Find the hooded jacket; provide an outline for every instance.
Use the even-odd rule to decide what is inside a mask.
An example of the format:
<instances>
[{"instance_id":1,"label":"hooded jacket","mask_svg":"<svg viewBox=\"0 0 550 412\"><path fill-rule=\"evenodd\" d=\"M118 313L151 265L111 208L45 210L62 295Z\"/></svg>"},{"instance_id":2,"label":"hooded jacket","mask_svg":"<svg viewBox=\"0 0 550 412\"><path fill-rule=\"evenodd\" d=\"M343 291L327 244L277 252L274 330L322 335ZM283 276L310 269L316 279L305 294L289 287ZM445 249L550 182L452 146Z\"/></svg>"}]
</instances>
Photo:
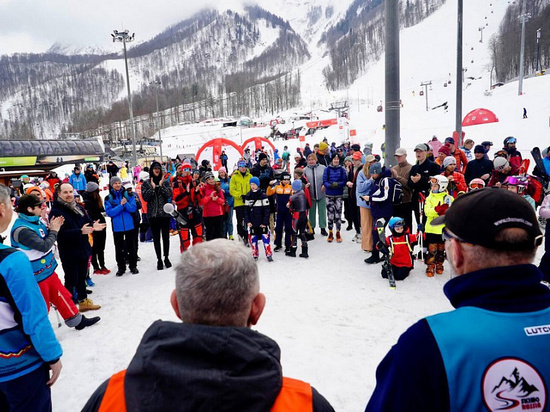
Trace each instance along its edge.
<instances>
[{"instance_id":1,"label":"hooded jacket","mask_svg":"<svg viewBox=\"0 0 550 412\"><path fill-rule=\"evenodd\" d=\"M250 180L252 177L251 173L247 170L244 175L238 170L232 174L230 182L230 186L229 190L231 195L234 199L234 207L244 206L244 201L243 197L250 191Z\"/></svg>"},{"instance_id":2,"label":"hooded jacket","mask_svg":"<svg viewBox=\"0 0 550 412\"><path fill-rule=\"evenodd\" d=\"M105 210L107 215L112 218L112 224L113 232L125 232L134 229L134 220L132 215L137 209L135 196L129 196L125 189L123 188L116 192L111 186L110 193L105 199ZM124 197L127 201L123 206L121 203Z\"/></svg>"},{"instance_id":3,"label":"hooded jacket","mask_svg":"<svg viewBox=\"0 0 550 412\"><path fill-rule=\"evenodd\" d=\"M161 186L160 181L162 178L162 169L159 177L154 177L152 173L153 168L160 167L160 163L154 161L151 165L151 179L144 180L141 189L142 196L145 202L147 202L147 216L149 219L160 218L167 218L171 217L163 210L164 205L169 202L172 196L172 190L169 180L165 180ZM156 185L154 189L151 184L151 180L152 178Z\"/></svg>"},{"instance_id":4,"label":"hooded jacket","mask_svg":"<svg viewBox=\"0 0 550 412\"><path fill-rule=\"evenodd\" d=\"M276 342L268 337L248 328L210 326L160 321L156 321L146 332L126 372L124 387L127 411L270 411L282 387L282 369L280 363L280 350ZM84 408L83 412L98 411L108 382L104 382L94 393ZM313 388L313 411L332 411L328 402Z\"/></svg>"}]
</instances>

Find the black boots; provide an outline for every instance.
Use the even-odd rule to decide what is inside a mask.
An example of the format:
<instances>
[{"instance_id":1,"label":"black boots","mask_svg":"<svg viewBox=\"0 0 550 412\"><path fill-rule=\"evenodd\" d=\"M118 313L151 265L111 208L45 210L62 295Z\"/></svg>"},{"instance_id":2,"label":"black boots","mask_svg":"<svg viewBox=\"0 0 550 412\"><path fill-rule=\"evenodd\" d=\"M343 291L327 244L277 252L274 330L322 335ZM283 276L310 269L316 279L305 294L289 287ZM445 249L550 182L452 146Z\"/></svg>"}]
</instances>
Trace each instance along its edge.
<instances>
[{"instance_id":1,"label":"black boots","mask_svg":"<svg viewBox=\"0 0 550 412\"><path fill-rule=\"evenodd\" d=\"M172 265L169 259L167 258L169 257L165 257L164 262L165 267L168 268L172 267Z\"/></svg>"},{"instance_id":2,"label":"black boots","mask_svg":"<svg viewBox=\"0 0 550 412\"><path fill-rule=\"evenodd\" d=\"M325 228L321 228L321 235L324 236L328 236L328 234Z\"/></svg>"},{"instance_id":3,"label":"black boots","mask_svg":"<svg viewBox=\"0 0 550 412\"><path fill-rule=\"evenodd\" d=\"M77 330L81 330L96 323L100 320L100 317L97 317L87 318L83 315L82 314L82 318L79 324L75 326L76 331Z\"/></svg>"},{"instance_id":4,"label":"black boots","mask_svg":"<svg viewBox=\"0 0 550 412\"><path fill-rule=\"evenodd\" d=\"M370 257L364 260L366 264L372 264L377 263L381 261L378 250L373 250L373 251Z\"/></svg>"},{"instance_id":5,"label":"black boots","mask_svg":"<svg viewBox=\"0 0 550 412\"><path fill-rule=\"evenodd\" d=\"M308 252L308 247L306 246L302 246L302 253L298 256L302 258L307 258L309 257Z\"/></svg>"},{"instance_id":6,"label":"black boots","mask_svg":"<svg viewBox=\"0 0 550 412\"><path fill-rule=\"evenodd\" d=\"M296 257L296 249L298 248L294 247L291 247L288 252L285 252L285 255L288 256L292 257Z\"/></svg>"}]
</instances>

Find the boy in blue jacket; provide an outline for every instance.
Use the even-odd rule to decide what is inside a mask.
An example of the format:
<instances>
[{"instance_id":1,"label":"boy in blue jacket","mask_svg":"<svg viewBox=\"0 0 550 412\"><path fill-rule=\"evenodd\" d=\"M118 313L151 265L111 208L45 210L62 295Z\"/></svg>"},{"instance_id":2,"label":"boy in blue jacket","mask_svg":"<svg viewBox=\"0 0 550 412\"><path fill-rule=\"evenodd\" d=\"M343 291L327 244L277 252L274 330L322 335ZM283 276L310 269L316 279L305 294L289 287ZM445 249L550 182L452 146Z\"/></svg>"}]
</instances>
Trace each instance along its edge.
<instances>
[{"instance_id":1,"label":"boy in blue jacket","mask_svg":"<svg viewBox=\"0 0 550 412\"><path fill-rule=\"evenodd\" d=\"M137 210L135 196L130 196L122 186L122 182L119 177L115 176L110 179L110 193L105 199L105 210L107 215L112 218L112 224L116 258L118 269L116 276L122 276L126 270L126 261L125 257L127 253L131 273L135 274L139 273L137 266L137 254L135 238L136 232L134 229L134 222L132 214Z\"/></svg>"}]
</instances>

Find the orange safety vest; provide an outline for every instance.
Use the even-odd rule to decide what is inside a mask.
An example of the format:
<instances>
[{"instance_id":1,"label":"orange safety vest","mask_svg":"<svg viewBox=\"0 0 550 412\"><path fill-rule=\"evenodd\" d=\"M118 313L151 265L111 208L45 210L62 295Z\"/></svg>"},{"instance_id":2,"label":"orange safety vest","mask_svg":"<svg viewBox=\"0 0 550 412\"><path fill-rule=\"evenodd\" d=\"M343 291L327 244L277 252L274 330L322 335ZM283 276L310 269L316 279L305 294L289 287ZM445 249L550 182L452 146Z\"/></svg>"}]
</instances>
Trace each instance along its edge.
<instances>
[{"instance_id":1,"label":"orange safety vest","mask_svg":"<svg viewBox=\"0 0 550 412\"><path fill-rule=\"evenodd\" d=\"M271 408L271 412L286 412L290 411L313 412L312 389L309 383L290 378L283 377L283 384L280 392ZM122 370L111 377L107 387L98 412L126 412L126 405L124 391L124 381L126 370Z\"/></svg>"}]
</instances>

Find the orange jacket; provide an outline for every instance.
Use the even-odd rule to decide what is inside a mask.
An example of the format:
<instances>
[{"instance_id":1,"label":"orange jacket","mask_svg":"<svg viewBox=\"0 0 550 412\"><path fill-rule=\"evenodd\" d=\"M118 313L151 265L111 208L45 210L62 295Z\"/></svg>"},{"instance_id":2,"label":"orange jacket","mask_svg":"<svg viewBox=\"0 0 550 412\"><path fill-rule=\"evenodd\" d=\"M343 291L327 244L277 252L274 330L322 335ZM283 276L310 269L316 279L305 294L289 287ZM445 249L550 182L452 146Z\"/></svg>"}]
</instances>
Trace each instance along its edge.
<instances>
[{"instance_id":1,"label":"orange jacket","mask_svg":"<svg viewBox=\"0 0 550 412\"><path fill-rule=\"evenodd\" d=\"M274 412L290 412L294 411L301 412L313 412L312 388L308 383L290 378L283 377L283 384L280 392L276 399L271 411ZM126 412L126 405L124 389L124 381L126 370L122 370L111 377L102 400L99 412Z\"/></svg>"},{"instance_id":2,"label":"orange jacket","mask_svg":"<svg viewBox=\"0 0 550 412\"><path fill-rule=\"evenodd\" d=\"M461 149L457 148L456 147L454 153L450 154L456 159L456 162L457 166L456 171L461 173L464 174L466 169L466 166L468 162L466 155Z\"/></svg>"}]
</instances>

